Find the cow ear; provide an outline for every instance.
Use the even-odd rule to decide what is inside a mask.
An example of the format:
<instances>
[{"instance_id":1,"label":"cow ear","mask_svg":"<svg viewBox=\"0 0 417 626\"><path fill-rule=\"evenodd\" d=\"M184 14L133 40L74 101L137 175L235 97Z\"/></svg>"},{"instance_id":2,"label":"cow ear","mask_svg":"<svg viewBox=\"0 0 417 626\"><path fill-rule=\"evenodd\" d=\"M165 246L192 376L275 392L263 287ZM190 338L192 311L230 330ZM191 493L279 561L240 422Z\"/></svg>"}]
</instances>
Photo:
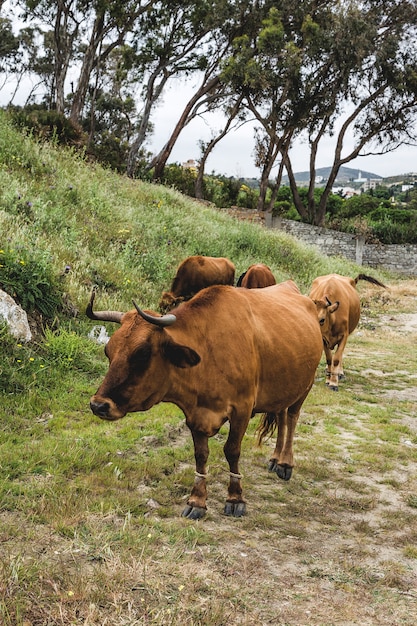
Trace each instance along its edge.
<instances>
[{"instance_id":1,"label":"cow ear","mask_svg":"<svg viewBox=\"0 0 417 626\"><path fill-rule=\"evenodd\" d=\"M196 366L201 360L200 356L191 348L176 343L172 341L168 341L163 344L162 348L164 356L175 366L181 368L186 368Z\"/></svg>"},{"instance_id":2,"label":"cow ear","mask_svg":"<svg viewBox=\"0 0 417 626\"><path fill-rule=\"evenodd\" d=\"M331 313L335 312L339 307L340 303L339 301L335 301L332 305L327 308L328 312Z\"/></svg>"}]
</instances>

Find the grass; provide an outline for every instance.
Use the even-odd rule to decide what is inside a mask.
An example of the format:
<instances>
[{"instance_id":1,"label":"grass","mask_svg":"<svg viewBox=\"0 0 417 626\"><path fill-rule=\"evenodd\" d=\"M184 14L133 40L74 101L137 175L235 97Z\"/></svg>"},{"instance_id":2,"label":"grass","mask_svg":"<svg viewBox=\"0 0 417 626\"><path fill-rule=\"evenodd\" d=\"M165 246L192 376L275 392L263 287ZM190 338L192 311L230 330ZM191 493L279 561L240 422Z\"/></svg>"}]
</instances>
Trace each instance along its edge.
<instances>
[{"instance_id":1,"label":"grass","mask_svg":"<svg viewBox=\"0 0 417 626\"><path fill-rule=\"evenodd\" d=\"M414 625L417 601L417 503L416 352L412 348L415 332L407 328L407 315L415 315L417 284L380 272L369 272L391 286L388 292L361 283L362 323L349 340L345 360L346 379L335 394L324 386L323 361L297 427L294 476L285 484L266 469L273 442L256 447L256 417L251 422L243 442L241 470L249 514L238 520L222 516L228 471L222 450L227 434L227 425L210 441L208 514L200 523L179 517L191 488L194 470L192 441L179 408L164 403L143 414L133 414L116 423L101 422L91 414L88 404L107 368L102 348L87 338L92 326L83 313L92 284L99 284L98 307L125 310L133 297L148 307L156 307L161 291L169 285L177 264L188 254L226 255L236 263L237 275L255 261L266 261L280 281L292 276L306 293L313 277L334 271L355 277L362 269L341 259L325 258L290 237L231 219L220 211L197 204L170 189L121 178L66 151L60 151L17 134L0 115L0 170L5 183L0 190L1 249L24 251L48 277L52 274L66 305L53 319L41 320L44 330L31 344L19 345L0 327L0 623L9 626L125 626L146 625L235 626L292 625Z\"/></svg>"}]
</instances>

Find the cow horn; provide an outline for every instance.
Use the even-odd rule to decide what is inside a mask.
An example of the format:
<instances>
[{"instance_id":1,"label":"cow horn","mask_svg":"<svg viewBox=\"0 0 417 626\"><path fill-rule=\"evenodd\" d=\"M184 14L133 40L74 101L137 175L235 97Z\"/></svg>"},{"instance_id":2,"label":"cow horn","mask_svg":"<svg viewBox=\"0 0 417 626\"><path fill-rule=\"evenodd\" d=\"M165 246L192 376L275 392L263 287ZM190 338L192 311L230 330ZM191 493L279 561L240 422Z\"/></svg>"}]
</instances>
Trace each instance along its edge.
<instances>
[{"instance_id":1,"label":"cow horn","mask_svg":"<svg viewBox=\"0 0 417 626\"><path fill-rule=\"evenodd\" d=\"M154 316L149 314L145 312L138 306L134 300L132 301L139 315L146 321L152 324L162 327L168 326L173 324L177 319L175 315L171 314L166 314L162 316Z\"/></svg>"},{"instance_id":2,"label":"cow horn","mask_svg":"<svg viewBox=\"0 0 417 626\"><path fill-rule=\"evenodd\" d=\"M86 309L86 314L90 319L94 320L114 322L121 323L122 318L124 314L122 312L112 311L101 311L93 312L93 305L96 292L97 291L93 290L90 297L90 301Z\"/></svg>"},{"instance_id":3,"label":"cow horn","mask_svg":"<svg viewBox=\"0 0 417 626\"><path fill-rule=\"evenodd\" d=\"M327 296L325 296L327 302L327 306L331 306L332 303L331 302Z\"/></svg>"}]
</instances>

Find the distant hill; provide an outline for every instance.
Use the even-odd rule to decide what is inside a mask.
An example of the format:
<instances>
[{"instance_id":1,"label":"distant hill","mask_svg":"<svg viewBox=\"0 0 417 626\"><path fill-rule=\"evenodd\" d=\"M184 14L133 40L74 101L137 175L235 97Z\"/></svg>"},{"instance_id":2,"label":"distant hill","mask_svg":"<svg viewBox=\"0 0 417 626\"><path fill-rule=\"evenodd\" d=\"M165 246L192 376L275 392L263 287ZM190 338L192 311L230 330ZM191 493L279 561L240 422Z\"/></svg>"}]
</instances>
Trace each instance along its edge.
<instances>
[{"instance_id":1,"label":"distant hill","mask_svg":"<svg viewBox=\"0 0 417 626\"><path fill-rule=\"evenodd\" d=\"M370 172L358 169L358 168L353 169L348 167L342 166L339 170L338 175L334 184L345 184L349 182L352 182L358 179L384 179L380 175ZM301 172L295 173L295 178L298 183L309 183L310 175L309 171ZM316 169L316 177L321 177L325 180L327 180L331 171L331 167L325 167ZM284 184L288 184L288 176L284 175L283 180Z\"/></svg>"}]
</instances>

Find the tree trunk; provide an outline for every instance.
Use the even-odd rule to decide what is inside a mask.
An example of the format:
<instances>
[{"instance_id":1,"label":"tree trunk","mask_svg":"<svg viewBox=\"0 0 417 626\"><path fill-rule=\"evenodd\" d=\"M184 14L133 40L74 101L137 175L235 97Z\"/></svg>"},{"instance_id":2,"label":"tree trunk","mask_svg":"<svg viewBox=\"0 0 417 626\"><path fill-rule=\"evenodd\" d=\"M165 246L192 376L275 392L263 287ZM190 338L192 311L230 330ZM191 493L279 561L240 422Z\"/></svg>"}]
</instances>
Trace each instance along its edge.
<instances>
[{"instance_id":1,"label":"tree trunk","mask_svg":"<svg viewBox=\"0 0 417 626\"><path fill-rule=\"evenodd\" d=\"M186 124L190 121L189 116L193 108L200 98L216 87L220 82L219 76L216 76L207 83L202 85L189 101L183 111L178 121L170 138L157 156L152 161L149 165L149 169L154 168L153 179L157 181L161 179L168 159L179 136Z\"/></svg>"},{"instance_id":2,"label":"tree trunk","mask_svg":"<svg viewBox=\"0 0 417 626\"><path fill-rule=\"evenodd\" d=\"M287 172L294 203L297 211L304 221L308 222L308 213L303 203L298 191L292 167L287 151L282 154Z\"/></svg>"},{"instance_id":3,"label":"tree trunk","mask_svg":"<svg viewBox=\"0 0 417 626\"><path fill-rule=\"evenodd\" d=\"M164 68L164 75L160 83L155 87L156 78L162 70L160 68L153 73L148 82L146 92L146 97L144 109L140 121L138 132L136 138L132 143L129 152L127 160L127 176L133 178L135 174L136 164L138 154L145 140L150 118L152 107L160 96L170 75Z\"/></svg>"},{"instance_id":4,"label":"tree trunk","mask_svg":"<svg viewBox=\"0 0 417 626\"><path fill-rule=\"evenodd\" d=\"M285 160L281 159L276 179L271 195L270 202L269 200L267 211L272 212L279 189L281 185L282 178L284 167L284 161Z\"/></svg>"},{"instance_id":5,"label":"tree trunk","mask_svg":"<svg viewBox=\"0 0 417 626\"><path fill-rule=\"evenodd\" d=\"M198 172L195 184L195 197L198 199L203 199L203 181L206 161L216 145L225 137L229 130L232 122L239 111L243 98L241 95L234 105L230 113L225 126L219 135L210 141L203 152L203 154L199 164Z\"/></svg>"}]
</instances>

